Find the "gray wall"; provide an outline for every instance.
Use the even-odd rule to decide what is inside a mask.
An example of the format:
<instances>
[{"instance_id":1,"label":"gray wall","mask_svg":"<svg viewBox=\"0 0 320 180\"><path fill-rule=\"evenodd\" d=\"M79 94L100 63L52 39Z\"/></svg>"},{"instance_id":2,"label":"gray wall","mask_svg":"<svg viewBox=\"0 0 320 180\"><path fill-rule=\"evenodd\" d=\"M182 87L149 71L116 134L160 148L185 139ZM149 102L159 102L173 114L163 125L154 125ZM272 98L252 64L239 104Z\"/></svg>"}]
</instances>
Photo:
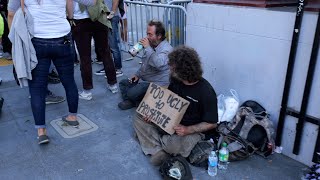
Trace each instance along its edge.
<instances>
[{"instance_id":1,"label":"gray wall","mask_svg":"<svg viewBox=\"0 0 320 180\"><path fill-rule=\"evenodd\" d=\"M284 8L270 9L206 4L192 3L188 5L187 30L187 44L197 50L201 57L204 69L204 75L214 87L218 95L222 93L226 94L231 87L238 92L241 102L249 99L259 101L268 111L276 127L278 120L291 42L293 27L295 19L295 8ZM314 36L317 16L314 12L305 12L300 37L295 67L295 73L293 77L293 83L289 105L299 111L302 98L304 84ZM311 124L307 124L302 138L303 142L300 156L291 155L295 130L296 119L288 117L286 120L283 143L283 153L306 164L310 164L317 134L318 128ZM318 63L316 69L316 74L313 86L308 113L313 116L320 117L320 98L316 95L320 86L320 63Z\"/></svg>"}]
</instances>

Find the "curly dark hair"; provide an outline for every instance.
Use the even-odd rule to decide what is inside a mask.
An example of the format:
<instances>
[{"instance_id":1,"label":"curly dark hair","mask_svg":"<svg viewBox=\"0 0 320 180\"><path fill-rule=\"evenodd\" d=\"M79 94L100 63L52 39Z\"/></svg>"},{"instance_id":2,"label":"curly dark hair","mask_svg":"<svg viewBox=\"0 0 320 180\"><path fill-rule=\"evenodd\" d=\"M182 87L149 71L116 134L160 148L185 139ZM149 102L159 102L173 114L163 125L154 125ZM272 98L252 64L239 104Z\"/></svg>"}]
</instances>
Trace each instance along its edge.
<instances>
[{"instance_id":1,"label":"curly dark hair","mask_svg":"<svg viewBox=\"0 0 320 180\"><path fill-rule=\"evenodd\" d=\"M202 78L203 71L198 53L192 48L185 46L180 46L176 48L168 55L169 61L168 63L171 68L172 73L176 75L179 79L187 81L190 83L196 82Z\"/></svg>"},{"instance_id":2,"label":"curly dark hair","mask_svg":"<svg viewBox=\"0 0 320 180\"><path fill-rule=\"evenodd\" d=\"M166 33L165 28L162 22L161 22L157 20L151 20L150 22L149 20L148 26L155 26L155 32L156 30L155 34L158 36L161 36L161 39L162 41L166 39L166 35L165 35Z\"/></svg>"}]
</instances>

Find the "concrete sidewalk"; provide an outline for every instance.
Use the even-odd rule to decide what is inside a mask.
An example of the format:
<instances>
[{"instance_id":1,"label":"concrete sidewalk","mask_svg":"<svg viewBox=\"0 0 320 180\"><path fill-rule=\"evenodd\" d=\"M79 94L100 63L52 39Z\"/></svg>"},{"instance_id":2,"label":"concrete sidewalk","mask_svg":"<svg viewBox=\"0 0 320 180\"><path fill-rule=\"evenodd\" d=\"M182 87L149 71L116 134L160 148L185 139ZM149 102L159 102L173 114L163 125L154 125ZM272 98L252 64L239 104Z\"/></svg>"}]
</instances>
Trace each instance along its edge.
<instances>
[{"instance_id":1,"label":"concrete sidewalk","mask_svg":"<svg viewBox=\"0 0 320 180\"><path fill-rule=\"evenodd\" d=\"M59 118L68 113L67 102L46 106L46 115L48 131L51 141L49 145L41 146L37 144L36 134L30 104L28 89L18 87L13 80L12 66L0 67L0 76L5 80L0 87L0 96L4 97L5 101L0 120L0 179L6 180L13 179L107 179L115 180L130 179L138 180L162 179L157 168L152 166L149 162L149 158L143 154L137 142L133 136L132 117L135 110L120 111L117 106L121 99L119 94L112 94L106 87L106 79L102 76L93 75L94 81L93 97L91 101L79 100L79 112L88 118L98 126L98 130L78 137L68 139L64 138L50 125L50 121ZM258 179L264 180L275 179L301 179L302 171L306 166L282 155L275 154L268 159L264 159L258 156L254 156L244 161L230 163L227 172L219 171L215 179ZM139 58L132 61L123 62L123 70L125 75L129 76L136 71L139 65ZM192 167L193 178L199 180L214 179L209 177L204 169ZM58 95L64 96L64 91L61 84L49 85L49 89ZM78 89L82 87L79 67L77 65L75 74ZM93 63L94 72L103 67ZM120 77L118 82L127 77Z\"/></svg>"}]
</instances>

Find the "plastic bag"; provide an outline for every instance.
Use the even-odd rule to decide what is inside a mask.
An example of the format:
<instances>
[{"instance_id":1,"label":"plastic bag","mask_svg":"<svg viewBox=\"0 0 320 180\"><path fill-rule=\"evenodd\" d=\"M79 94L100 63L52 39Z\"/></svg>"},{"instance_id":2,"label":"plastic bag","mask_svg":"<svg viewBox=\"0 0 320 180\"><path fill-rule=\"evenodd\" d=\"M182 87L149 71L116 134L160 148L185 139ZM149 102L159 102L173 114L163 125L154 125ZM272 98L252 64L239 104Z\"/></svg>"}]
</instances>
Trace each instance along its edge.
<instances>
[{"instance_id":1,"label":"plastic bag","mask_svg":"<svg viewBox=\"0 0 320 180\"><path fill-rule=\"evenodd\" d=\"M226 97L223 95L222 94L218 96L218 115L219 119L218 118L218 123L223 122L230 122L236 114L237 111L239 107L239 98L237 93L234 89L230 89L231 96L226 96ZM221 113L222 111L224 112L222 113ZM220 115L221 114L223 115L220 116ZM222 107L223 105L223 109Z\"/></svg>"},{"instance_id":2,"label":"plastic bag","mask_svg":"<svg viewBox=\"0 0 320 180\"><path fill-rule=\"evenodd\" d=\"M221 119L223 115L225 110L224 101L225 98L223 94L221 94L217 97L218 105L217 103L218 109L218 121L220 124L221 120Z\"/></svg>"}]
</instances>

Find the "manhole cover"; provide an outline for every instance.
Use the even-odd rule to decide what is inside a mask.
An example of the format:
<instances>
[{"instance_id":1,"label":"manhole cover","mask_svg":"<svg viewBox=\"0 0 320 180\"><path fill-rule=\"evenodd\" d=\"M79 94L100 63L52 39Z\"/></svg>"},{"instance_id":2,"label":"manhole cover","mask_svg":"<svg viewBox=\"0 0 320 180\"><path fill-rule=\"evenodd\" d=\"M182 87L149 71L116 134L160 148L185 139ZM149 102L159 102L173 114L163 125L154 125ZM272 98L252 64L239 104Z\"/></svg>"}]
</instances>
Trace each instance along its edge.
<instances>
[{"instance_id":1,"label":"manhole cover","mask_svg":"<svg viewBox=\"0 0 320 180\"><path fill-rule=\"evenodd\" d=\"M69 126L64 122L63 122L61 118L56 119L51 121L50 123L59 134L65 138L72 138L85 134L92 132L98 129L98 126L95 124L90 120L88 118L81 114L79 114L77 115L80 126L76 127L73 127Z\"/></svg>"}]
</instances>

